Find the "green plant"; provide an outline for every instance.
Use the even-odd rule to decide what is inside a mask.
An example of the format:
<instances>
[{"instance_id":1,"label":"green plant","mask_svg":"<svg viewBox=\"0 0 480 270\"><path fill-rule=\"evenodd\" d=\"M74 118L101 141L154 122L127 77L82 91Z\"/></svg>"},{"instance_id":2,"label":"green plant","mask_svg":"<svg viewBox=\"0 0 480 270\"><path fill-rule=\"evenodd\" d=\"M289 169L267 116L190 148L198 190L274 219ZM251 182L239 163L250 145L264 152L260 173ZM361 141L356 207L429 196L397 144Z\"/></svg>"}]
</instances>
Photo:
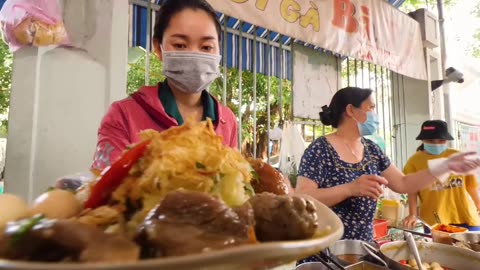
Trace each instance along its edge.
<instances>
[{"instance_id":1,"label":"green plant","mask_svg":"<svg viewBox=\"0 0 480 270\"><path fill-rule=\"evenodd\" d=\"M243 71L241 79L242 84L241 91L241 103L240 100L240 79L238 69L227 69L227 83L226 94L227 106L238 116L241 110L242 140L242 150L244 155L253 156L255 146L257 150L257 157L262 158L267 158L268 140L268 130L273 128L275 123L279 123L280 120L289 119L291 114L291 103L292 85L290 81L286 80L281 80L275 77L270 77L260 74L256 74L256 89L254 89L254 73L247 71ZM210 91L212 94L221 100L223 89L223 77L221 77L211 86ZM268 101L270 101L270 125L268 128ZM254 143L254 127L256 125L256 140ZM268 98L268 82L270 82L270 95ZM280 82L282 85L282 92L280 96ZM254 91L256 91L256 102L254 99ZM256 112L256 122L254 117Z\"/></svg>"},{"instance_id":2,"label":"green plant","mask_svg":"<svg viewBox=\"0 0 480 270\"><path fill-rule=\"evenodd\" d=\"M241 121L242 133L242 150L245 155L253 156L253 149L255 144L257 148L257 157L266 158L268 149L267 134L268 129L267 124L267 90L268 81L270 81L270 114L271 116L270 129L281 119L288 119L291 114L291 100L292 86L290 81L286 80L281 81L278 78L257 74L256 79L256 106L254 106L254 89L253 84L254 76L253 72L243 71L241 81L242 82L241 101L239 100L240 96L239 83L240 81L238 69L227 69L226 105L237 115L237 121L240 109L242 113ZM130 94L138 90L141 86L145 85L145 54L138 56L139 49L134 50L135 56L129 58L129 68L127 78L127 92ZM150 80L149 84L153 85L164 80L164 77L161 73L162 65L158 58L152 53L150 57ZM222 76L213 83L210 88L210 93L214 96L221 102L223 91L223 70L221 71ZM257 128L256 137L257 139L254 143L254 124ZM282 83L282 97L280 100L280 82ZM254 120L254 107L256 110L256 123Z\"/></svg>"},{"instance_id":3,"label":"green plant","mask_svg":"<svg viewBox=\"0 0 480 270\"><path fill-rule=\"evenodd\" d=\"M3 41L0 45L0 137L6 137L8 132L8 115L10 100L11 86L12 78L13 56L9 50L7 45Z\"/></svg>"},{"instance_id":4,"label":"green plant","mask_svg":"<svg viewBox=\"0 0 480 270\"><path fill-rule=\"evenodd\" d=\"M432 7L436 7L437 1L435 0L407 0L400 6L400 10L404 11L405 12L410 12L418 9L423 8L429 7L429 9L432 9ZM454 5L459 1L457 0L443 0L443 4L445 8L448 8Z\"/></svg>"},{"instance_id":5,"label":"green plant","mask_svg":"<svg viewBox=\"0 0 480 270\"><path fill-rule=\"evenodd\" d=\"M142 48L136 47L138 48L131 48L129 51L129 56L127 78L127 93L131 94L138 90L142 86L146 86L145 79L145 70L146 56L145 52ZM164 77L161 72L162 70L162 66L161 62L155 54L151 53L149 58L150 62L149 77L149 81L148 85L154 85L164 80ZM131 56L134 55L134 57Z\"/></svg>"}]
</instances>

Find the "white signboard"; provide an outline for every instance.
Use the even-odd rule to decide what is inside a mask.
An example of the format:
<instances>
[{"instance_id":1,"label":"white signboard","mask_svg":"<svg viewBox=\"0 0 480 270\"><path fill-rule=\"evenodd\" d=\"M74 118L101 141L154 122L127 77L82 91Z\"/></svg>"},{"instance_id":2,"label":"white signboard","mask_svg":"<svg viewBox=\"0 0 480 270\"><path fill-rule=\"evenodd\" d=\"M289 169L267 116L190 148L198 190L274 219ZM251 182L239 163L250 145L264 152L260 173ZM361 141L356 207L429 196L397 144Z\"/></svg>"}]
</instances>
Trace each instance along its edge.
<instances>
[{"instance_id":1,"label":"white signboard","mask_svg":"<svg viewBox=\"0 0 480 270\"><path fill-rule=\"evenodd\" d=\"M319 113L323 105L328 105L332 97L339 88L339 79L340 75L339 70L339 60L335 56L323 54L303 46L297 45L292 47L293 55L293 113L294 117L310 119L319 119Z\"/></svg>"},{"instance_id":2,"label":"white signboard","mask_svg":"<svg viewBox=\"0 0 480 270\"><path fill-rule=\"evenodd\" d=\"M383 0L258 0L208 0L215 9L227 15L258 26L283 34L337 53L380 65L401 74L418 79L426 80L427 76L425 59L419 23Z\"/></svg>"}]
</instances>

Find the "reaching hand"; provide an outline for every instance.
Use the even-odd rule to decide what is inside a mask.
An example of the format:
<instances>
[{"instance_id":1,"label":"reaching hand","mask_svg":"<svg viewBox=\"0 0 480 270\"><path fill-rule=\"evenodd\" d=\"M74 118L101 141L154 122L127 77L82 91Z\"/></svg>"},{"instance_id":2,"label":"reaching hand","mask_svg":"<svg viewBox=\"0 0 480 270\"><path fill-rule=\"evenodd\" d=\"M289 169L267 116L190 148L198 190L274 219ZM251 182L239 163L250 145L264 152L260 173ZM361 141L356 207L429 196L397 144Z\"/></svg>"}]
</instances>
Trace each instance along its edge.
<instances>
[{"instance_id":1,"label":"reaching hand","mask_svg":"<svg viewBox=\"0 0 480 270\"><path fill-rule=\"evenodd\" d=\"M475 152L464 152L466 153L462 153L454 155L447 159L448 167L449 170L455 173L462 174L466 174L480 167L480 159L478 156L474 158Z\"/></svg>"},{"instance_id":2,"label":"reaching hand","mask_svg":"<svg viewBox=\"0 0 480 270\"><path fill-rule=\"evenodd\" d=\"M384 178L376 175L364 175L349 183L352 197L369 197L373 199L377 199L381 196L382 192L382 185L387 185L388 181Z\"/></svg>"},{"instance_id":3,"label":"reaching hand","mask_svg":"<svg viewBox=\"0 0 480 270\"><path fill-rule=\"evenodd\" d=\"M411 229L415 227L417 223L417 217L414 215L408 215L407 218L406 216L402 222L403 226L409 229Z\"/></svg>"},{"instance_id":4,"label":"reaching hand","mask_svg":"<svg viewBox=\"0 0 480 270\"><path fill-rule=\"evenodd\" d=\"M435 177L442 182L446 181L451 173L464 174L468 174L480 167L480 158L473 156L477 153L473 152L464 152L452 156L448 158L441 158L437 159L429 160L428 165L430 173Z\"/></svg>"}]
</instances>

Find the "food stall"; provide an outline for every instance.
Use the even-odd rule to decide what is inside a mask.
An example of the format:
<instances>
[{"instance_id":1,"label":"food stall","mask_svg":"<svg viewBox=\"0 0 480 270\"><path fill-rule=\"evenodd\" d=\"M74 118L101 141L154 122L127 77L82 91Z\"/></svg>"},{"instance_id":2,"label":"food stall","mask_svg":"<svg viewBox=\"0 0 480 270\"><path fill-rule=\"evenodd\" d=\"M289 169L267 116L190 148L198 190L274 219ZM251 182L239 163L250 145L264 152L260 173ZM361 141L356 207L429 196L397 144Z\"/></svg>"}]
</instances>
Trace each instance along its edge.
<instances>
[{"instance_id":1,"label":"food stall","mask_svg":"<svg viewBox=\"0 0 480 270\"><path fill-rule=\"evenodd\" d=\"M213 130L211 121L201 122L188 121L184 125L159 132L151 130L142 132L142 141L128 150L103 173L94 174L72 191L72 179L64 179L29 204L17 196L10 194L0 195L0 226L4 232L0 237L0 257L8 260L0 261L0 269L22 270L75 269L264 269L290 263L326 248L342 237L343 224L330 208L307 196L296 195L292 196L281 175L269 165L259 160L247 160L238 151L223 145Z\"/></svg>"},{"instance_id":2,"label":"food stall","mask_svg":"<svg viewBox=\"0 0 480 270\"><path fill-rule=\"evenodd\" d=\"M222 146L212 133L211 122L198 124L189 123L162 133L146 132L141 143L131 148L107 170L100 174L93 174L73 192L66 190L70 185L62 183L28 203L19 197L7 194L0 197L2 212L0 225L5 228L0 247L0 269L22 270L75 269L266 269L288 263L319 252L328 266L339 263L333 259L339 257L348 263L345 268L359 267L351 259L357 255L348 251L335 251L343 232L343 224L330 208L306 196L289 196L287 187L273 191L267 182L278 178L262 177L264 168L273 171L266 163L248 160L236 152ZM392 24L392 29L381 29L380 20L395 10L385 2L367 2L361 8L363 21L370 22L365 29L352 29L353 23L343 25L343 16L348 15L352 23L357 21L353 14L343 14L340 4L347 6L349 12L359 8L349 1L314 2L300 1L282 1L280 17L271 16L269 27L259 19L273 14L277 7L268 6L268 1L211 1L216 8L225 14L247 20L253 16L252 22L330 50L380 64L398 72L421 79L425 77L419 28L407 16L400 17L400 26ZM478 254L465 249L418 243L421 257L434 259L431 266L436 267L435 262L452 269L479 264ZM411 263L405 242L391 242L371 250L364 242L357 245L377 261L359 263L382 269L394 268L403 263ZM299 34L298 29L319 32L319 26L328 25L328 15L321 12L331 9L339 13L335 24L325 31L339 40L354 32L361 43L350 42L351 48L339 48L337 42L306 33ZM390 48L389 40L381 40L373 30L384 32L400 28L412 30L399 48ZM400 52L396 58L400 63L392 62L389 50ZM244 10L237 5L248 3ZM371 47L374 40L382 43ZM457 259L453 262L444 259L453 257ZM274 194L262 194L264 190ZM295 22L295 27L286 27Z\"/></svg>"},{"instance_id":3,"label":"food stall","mask_svg":"<svg viewBox=\"0 0 480 270\"><path fill-rule=\"evenodd\" d=\"M372 243L368 243L357 240L339 240L324 251L326 255L317 263L307 263L297 268L302 270L315 269L371 269L375 270L388 269L402 270L415 269L422 269L417 265L421 265L425 270L458 269L474 269L480 258L480 233L470 232L464 228L442 224L431 226L432 233L423 233L423 225L414 229L394 228L401 233L390 232ZM419 262L415 257L416 252L418 254Z\"/></svg>"},{"instance_id":4,"label":"food stall","mask_svg":"<svg viewBox=\"0 0 480 270\"><path fill-rule=\"evenodd\" d=\"M480 262L480 253L475 251L478 237L456 227L443 224L432 226L432 236L413 232L430 238L434 241L415 241L410 233L410 241L398 241L366 243L354 240L341 240L344 228L340 218L328 207L308 196L291 193L282 176L268 164L258 159L246 159L237 151L222 145L211 127L212 121L188 123L160 132L150 130L142 132L142 141L126 151L103 173L94 173L73 191L72 179L64 179L29 204L17 196L9 194L0 195L0 225L4 230L0 238L0 270L94 269L137 269L141 270L158 269L276 269L293 269L295 261L312 254L318 254L320 263L301 264L297 269L410 269L423 264L427 269L474 269ZM414 246L424 264L413 260Z\"/></svg>"}]
</instances>

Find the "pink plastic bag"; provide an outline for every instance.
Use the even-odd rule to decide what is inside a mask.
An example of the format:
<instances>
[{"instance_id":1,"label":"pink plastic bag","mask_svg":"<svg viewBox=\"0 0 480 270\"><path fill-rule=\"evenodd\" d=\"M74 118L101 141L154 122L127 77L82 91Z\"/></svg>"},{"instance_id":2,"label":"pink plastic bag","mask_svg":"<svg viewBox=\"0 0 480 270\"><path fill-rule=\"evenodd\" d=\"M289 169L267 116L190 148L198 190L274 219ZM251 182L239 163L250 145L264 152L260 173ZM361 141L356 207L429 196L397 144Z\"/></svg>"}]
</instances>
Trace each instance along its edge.
<instances>
[{"instance_id":1,"label":"pink plastic bag","mask_svg":"<svg viewBox=\"0 0 480 270\"><path fill-rule=\"evenodd\" d=\"M68 39L60 9L57 0L7 0L0 12L0 22L2 26L2 32L4 40L8 45L12 53L22 47L31 46L68 45Z\"/></svg>"}]
</instances>

